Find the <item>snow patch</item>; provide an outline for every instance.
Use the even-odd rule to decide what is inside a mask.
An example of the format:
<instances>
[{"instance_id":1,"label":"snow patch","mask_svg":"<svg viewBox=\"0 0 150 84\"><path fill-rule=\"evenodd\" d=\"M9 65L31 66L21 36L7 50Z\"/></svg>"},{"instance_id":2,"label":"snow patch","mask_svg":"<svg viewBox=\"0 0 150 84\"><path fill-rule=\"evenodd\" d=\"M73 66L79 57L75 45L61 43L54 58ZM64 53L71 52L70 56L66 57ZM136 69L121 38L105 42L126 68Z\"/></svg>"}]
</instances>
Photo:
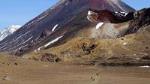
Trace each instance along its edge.
<instances>
[{"instance_id":1,"label":"snow patch","mask_svg":"<svg viewBox=\"0 0 150 84\"><path fill-rule=\"evenodd\" d=\"M95 12L90 11L88 11L88 15L91 15Z\"/></svg>"},{"instance_id":2,"label":"snow patch","mask_svg":"<svg viewBox=\"0 0 150 84\"><path fill-rule=\"evenodd\" d=\"M124 12L120 12L126 16L128 13Z\"/></svg>"},{"instance_id":3,"label":"snow patch","mask_svg":"<svg viewBox=\"0 0 150 84\"><path fill-rule=\"evenodd\" d=\"M43 47L40 47L36 50L40 51L42 48Z\"/></svg>"},{"instance_id":4,"label":"snow patch","mask_svg":"<svg viewBox=\"0 0 150 84\"><path fill-rule=\"evenodd\" d=\"M55 29L60 25L57 24L53 27L52 32L56 30Z\"/></svg>"},{"instance_id":5,"label":"snow patch","mask_svg":"<svg viewBox=\"0 0 150 84\"><path fill-rule=\"evenodd\" d=\"M51 41L45 45L43 46L46 47L47 47L52 44L56 42L64 36L59 36L61 37L58 37L55 39Z\"/></svg>"},{"instance_id":6,"label":"snow patch","mask_svg":"<svg viewBox=\"0 0 150 84\"><path fill-rule=\"evenodd\" d=\"M128 14L128 13L121 11L117 12L116 10L115 14L117 14L121 16L127 16Z\"/></svg>"},{"instance_id":7,"label":"snow patch","mask_svg":"<svg viewBox=\"0 0 150 84\"><path fill-rule=\"evenodd\" d=\"M139 66L142 68L150 68L150 66L146 65L144 66Z\"/></svg>"},{"instance_id":8,"label":"snow patch","mask_svg":"<svg viewBox=\"0 0 150 84\"><path fill-rule=\"evenodd\" d=\"M9 31L12 33L19 29L21 26L19 25L12 25L8 27Z\"/></svg>"},{"instance_id":9,"label":"snow patch","mask_svg":"<svg viewBox=\"0 0 150 84\"><path fill-rule=\"evenodd\" d=\"M22 26L19 25L13 25L9 26L6 28L0 31L0 41L7 37L7 36L12 34Z\"/></svg>"},{"instance_id":10,"label":"snow patch","mask_svg":"<svg viewBox=\"0 0 150 84\"><path fill-rule=\"evenodd\" d=\"M40 17L39 17L37 21L41 20L48 16L48 14L46 14L44 15Z\"/></svg>"},{"instance_id":11,"label":"snow patch","mask_svg":"<svg viewBox=\"0 0 150 84\"><path fill-rule=\"evenodd\" d=\"M96 25L96 29L97 29L101 28L104 23L101 22Z\"/></svg>"},{"instance_id":12,"label":"snow patch","mask_svg":"<svg viewBox=\"0 0 150 84\"><path fill-rule=\"evenodd\" d=\"M99 15L97 13L92 11L88 11L88 15L90 16L91 15Z\"/></svg>"}]
</instances>

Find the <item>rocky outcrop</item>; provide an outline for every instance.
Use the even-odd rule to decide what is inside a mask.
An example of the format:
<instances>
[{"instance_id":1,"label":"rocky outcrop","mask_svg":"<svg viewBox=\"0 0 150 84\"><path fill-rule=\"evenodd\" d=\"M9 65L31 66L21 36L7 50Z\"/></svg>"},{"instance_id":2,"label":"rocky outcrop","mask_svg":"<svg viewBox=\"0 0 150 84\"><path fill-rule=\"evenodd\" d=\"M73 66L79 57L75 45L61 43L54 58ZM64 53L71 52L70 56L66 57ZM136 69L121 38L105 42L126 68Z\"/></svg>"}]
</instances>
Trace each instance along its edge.
<instances>
[{"instance_id":1,"label":"rocky outcrop","mask_svg":"<svg viewBox=\"0 0 150 84\"><path fill-rule=\"evenodd\" d=\"M126 34L129 34L137 32L140 28L140 31L142 27L143 28L149 25L150 25L150 8L147 8L143 9L139 11L135 12L134 17L134 19L130 22L128 30Z\"/></svg>"},{"instance_id":2,"label":"rocky outcrop","mask_svg":"<svg viewBox=\"0 0 150 84\"><path fill-rule=\"evenodd\" d=\"M57 56L49 53L46 53L42 55L40 59L40 61L47 62L59 62L60 60Z\"/></svg>"},{"instance_id":3,"label":"rocky outcrop","mask_svg":"<svg viewBox=\"0 0 150 84\"><path fill-rule=\"evenodd\" d=\"M89 21L94 22L103 22L107 23L105 22L110 23L108 22L113 23L121 23L126 22L133 19L134 17L134 11L126 13L127 12L113 12L106 10L102 10L98 11L100 10L95 10L91 9L88 13L87 19L88 17Z\"/></svg>"}]
</instances>

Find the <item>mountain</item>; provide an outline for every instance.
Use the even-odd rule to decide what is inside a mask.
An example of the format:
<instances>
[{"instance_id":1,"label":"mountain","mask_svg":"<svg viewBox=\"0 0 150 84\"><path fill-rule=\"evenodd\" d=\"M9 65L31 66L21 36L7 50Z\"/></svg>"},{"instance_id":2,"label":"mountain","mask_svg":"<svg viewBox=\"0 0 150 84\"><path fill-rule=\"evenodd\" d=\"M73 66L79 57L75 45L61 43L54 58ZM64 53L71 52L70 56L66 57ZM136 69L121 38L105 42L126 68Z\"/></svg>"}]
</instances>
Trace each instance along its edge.
<instances>
[{"instance_id":1,"label":"mountain","mask_svg":"<svg viewBox=\"0 0 150 84\"><path fill-rule=\"evenodd\" d=\"M85 29L95 29L96 23L92 23L87 20L87 16L88 12L89 9L100 10L108 10L112 12L120 11L123 12L127 12L125 13L136 11L130 7L126 4L124 3L120 0L60 0L57 4L50 8L49 9L33 19L20 28L18 31L7 37L2 41L0 43L0 51L3 52L10 52L17 55L21 55L27 52L37 49L41 48L41 46L51 47L54 44L59 44L66 41L66 39L70 39L77 35L78 35L79 32L84 33L83 36L88 35L83 32L88 31ZM118 32L114 27L114 25L108 24L106 24L105 27L111 26L111 28L110 29L106 28L110 31L108 33L114 30L115 30L114 35L116 31ZM115 27L119 27L117 26L115 26Z\"/></svg>"},{"instance_id":2,"label":"mountain","mask_svg":"<svg viewBox=\"0 0 150 84\"><path fill-rule=\"evenodd\" d=\"M21 26L19 25L12 25L8 27L3 29L3 30L0 31L0 41L1 41L9 35L13 34L14 32L18 30Z\"/></svg>"},{"instance_id":3,"label":"mountain","mask_svg":"<svg viewBox=\"0 0 150 84\"><path fill-rule=\"evenodd\" d=\"M42 50L29 53L23 57L26 57L30 59L38 60L48 62L63 62L67 63L84 64L90 64L110 65L112 66L117 65L121 65L130 66L128 65L141 66L148 67L149 64L150 66L150 8L146 8L135 12L134 14L134 18L130 21L129 22L127 28L128 29L125 36L119 38L111 39L105 39L89 38L88 36L84 37L76 37L72 39L61 45L52 47L47 49ZM93 36L95 36L96 33L99 33L101 37L103 32L103 31L98 32L98 30L95 30L95 32ZM109 29L110 30L110 27L115 27L107 24L107 27L104 28L106 29L105 31ZM112 37L113 32L111 31L106 31L110 33ZM99 25L101 26L102 24L100 23Z\"/></svg>"}]
</instances>

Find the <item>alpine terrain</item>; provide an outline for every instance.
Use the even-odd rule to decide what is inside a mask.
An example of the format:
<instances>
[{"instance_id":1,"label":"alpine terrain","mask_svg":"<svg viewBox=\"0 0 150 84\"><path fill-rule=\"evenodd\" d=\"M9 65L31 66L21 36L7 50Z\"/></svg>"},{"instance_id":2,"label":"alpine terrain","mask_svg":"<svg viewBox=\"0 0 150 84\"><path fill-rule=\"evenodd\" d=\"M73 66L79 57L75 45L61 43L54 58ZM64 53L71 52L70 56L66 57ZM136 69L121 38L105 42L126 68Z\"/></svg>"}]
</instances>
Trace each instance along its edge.
<instances>
[{"instance_id":1,"label":"alpine terrain","mask_svg":"<svg viewBox=\"0 0 150 84\"><path fill-rule=\"evenodd\" d=\"M13 25L0 32L0 84L150 84L150 8L145 8L140 10L136 10L129 6L121 0L60 0L53 6L21 27Z\"/></svg>"},{"instance_id":2,"label":"alpine terrain","mask_svg":"<svg viewBox=\"0 0 150 84\"><path fill-rule=\"evenodd\" d=\"M9 52L13 53L17 55L21 55L27 52L32 51L38 49L40 50L41 48L50 47L54 45L52 44L57 44L57 42L61 42L61 43L65 42L65 39L72 38L77 35L78 32L80 31L85 32L84 28L85 29L94 29L91 31L97 31L98 28L95 29L95 27L97 23L93 23L88 20L87 17L88 12L90 9L97 10L107 10L111 12L121 12L125 13L134 12L135 10L120 0L60 0L58 3L30 21L23 26L16 32L11 35L10 35L0 42L0 51L3 52ZM112 24L106 24L105 27L111 26L111 28L106 28L106 36L104 31L102 34L102 36L100 34L100 37L115 37L122 35L122 30L121 32L114 28L114 25ZM94 33L87 32L87 36L88 35L92 37L99 37ZM120 29L123 29L126 30L126 28L125 24L124 27ZM120 27L118 24L118 26L116 25L115 27ZM108 33L112 31L114 33ZM83 36L85 36L84 33Z\"/></svg>"},{"instance_id":3,"label":"alpine terrain","mask_svg":"<svg viewBox=\"0 0 150 84\"><path fill-rule=\"evenodd\" d=\"M3 30L0 31L0 42L2 40L9 35L13 34L14 32L18 30L21 26L19 25L12 25L8 27L3 29Z\"/></svg>"}]
</instances>

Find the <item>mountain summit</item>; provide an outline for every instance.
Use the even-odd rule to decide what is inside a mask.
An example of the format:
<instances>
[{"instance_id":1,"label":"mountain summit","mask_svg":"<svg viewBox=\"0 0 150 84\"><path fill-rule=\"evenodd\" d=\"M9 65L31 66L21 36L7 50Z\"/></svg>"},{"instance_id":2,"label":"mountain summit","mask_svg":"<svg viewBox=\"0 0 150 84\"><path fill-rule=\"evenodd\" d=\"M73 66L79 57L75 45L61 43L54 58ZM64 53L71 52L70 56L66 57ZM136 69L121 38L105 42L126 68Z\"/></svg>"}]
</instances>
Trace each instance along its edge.
<instances>
[{"instance_id":1,"label":"mountain summit","mask_svg":"<svg viewBox=\"0 0 150 84\"><path fill-rule=\"evenodd\" d=\"M62 40L72 36L73 35L78 32L78 31L88 27L95 28L95 24L90 22L87 20L87 16L89 9L100 10L107 10L111 12L125 12L127 13L135 11L135 10L130 7L126 4L124 3L120 0L60 0L57 4L47 10L27 23L16 32L11 35L10 35L0 42L0 51L3 52L11 52L17 55L20 55L29 51L34 50L40 48L45 45L46 47L58 42L59 41L64 41Z\"/></svg>"}]
</instances>

